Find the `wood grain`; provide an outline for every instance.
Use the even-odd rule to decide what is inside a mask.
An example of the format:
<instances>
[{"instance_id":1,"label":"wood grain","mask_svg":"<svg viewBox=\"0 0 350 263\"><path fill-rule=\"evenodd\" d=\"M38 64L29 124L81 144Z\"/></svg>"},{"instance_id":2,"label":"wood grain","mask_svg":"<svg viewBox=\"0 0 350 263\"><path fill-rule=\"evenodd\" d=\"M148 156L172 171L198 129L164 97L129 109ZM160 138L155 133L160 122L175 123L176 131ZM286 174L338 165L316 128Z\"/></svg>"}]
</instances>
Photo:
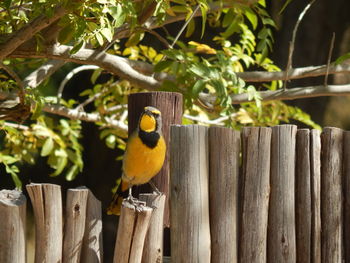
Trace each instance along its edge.
<instances>
[{"instance_id":1,"label":"wood grain","mask_svg":"<svg viewBox=\"0 0 350 263\"><path fill-rule=\"evenodd\" d=\"M171 126L170 154L171 158L170 162L171 184L171 252L172 262L183 263L202 262L200 263L210 262L211 254L210 228L209 219L209 200L208 177L209 173L208 160L208 132L207 127L195 125L181 126Z\"/></svg>"},{"instance_id":2,"label":"wood grain","mask_svg":"<svg viewBox=\"0 0 350 263\"><path fill-rule=\"evenodd\" d=\"M343 237L344 243L344 258L345 262L350 262L350 131L344 131L344 136L343 143L344 147L343 166L344 171L343 175L343 179L344 207L344 239Z\"/></svg>"},{"instance_id":3,"label":"wood grain","mask_svg":"<svg viewBox=\"0 0 350 263\"><path fill-rule=\"evenodd\" d=\"M321 136L322 147L321 162L322 160L321 174L321 211L322 233L321 237L322 241L322 262L342 263L342 169L343 131L338 128L325 127Z\"/></svg>"},{"instance_id":4,"label":"wood grain","mask_svg":"<svg viewBox=\"0 0 350 263\"><path fill-rule=\"evenodd\" d=\"M87 201L85 228L81 259L81 262L88 263L98 263L103 262L103 245L102 222L102 210L101 203L93 194L89 189Z\"/></svg>"},{"instance_id":5,"label":"wood grain","mask_svg":"<svg viewBox=\"0 0 350 263\"><path fill-rule=\"evenodd\" d=\"M164 233L163 223L165 200L166 200L165 195L159 195L155 193L150 194L140 194L139 198L141 202L142 201L146 202L146 205L153 208L153 212L150 221L150 225L146 236L145 245L143 249L142 263L161 263L163 260L163 231Z\"/></svg>"},{"instance_id":6,"label":"wood grain","mask_svg":"<svg viewBox=\"0 0 350 263\"><path fill-rule=\"evenodd\" d=\"M238 202L239 194L239 172L240 150L240 132L234 130L229 128L217 127L210 127L208 139L209 141L209 165L210 169L209 180L210 219L211 243L211 262L226 263L233 263L238 261L238 229L239 206Z\"/></svg>"},{"instance_id":7,"label":"wood grain","mask_svg":"<svg viewBox=\"0 0 350 263\"><path fill-rule=\"evenodd\" d=\"M33 206L35 221L35 233L36 238L35 249L35 262L42 263L62 262L63 238L63 230L62 207L61 188L59 185L49 184L38 184L30 183L26 188L30 197Z\"/></svg>"},{"instance_id":8,"label":"wood grain","mask_svg":"<svg viewBox=\"0 0 350 263\"><path fill-rule=\"evenodd\" d=\"M144 244L152 213L153 209L149 207L139 204L132 204L128 201L124 200L122 204L121 216L119 220L117 236L114 253L113 263L141 263L143 251Z\"/></svg>"},{"instance_id":9,"label":"wood grain","mask_svg":"<svg viewBox=\"0 0 350 263\"><path fill-rule=\"evenodd\" d=\"M0 193L0 260L1 263L26 263L26 197L20 191L14 190L1 190Z\"/></svg>"},{"instance_id":10,"label":"wood grain","mask_svg":"<svg viewBox=\"0 0 350 263\"><path fill-rule=\"evenodd\" d=\"M267 258L268 262L296 262L295 218L295 146L296 126L292 125L280 125L272 128L271 159L271 175L270 173L271 190L268 225L268 247Z\"/></svg>"},{"instance_id":11,"label":"wood grain","mask_svg":"<svg viewBox=\"0 0 350 263\"><path fill-rule=\"evenodd\" d=\"M164 222L165 226L169 227L169 198L168 200L169 192L169 149L170 127L171 124L182 124L182 119L183 103L182 94L173 92L142 92L138 93L129 94L128 103L128 119L129 135L137 128L140 115L145 106L152 106L158 108L162 114L162 131L167 147L167 151L164 164L160 172L152 180L160 191L165 194L167 198L165 207ZM148 184L138 188L141 192L152 192L152 191Z\"/></svg>"},{"instance_id":12,"label":"wood grain","mask_svg":"<svg viewBox=\"0 0 350 263\"><path fill-rule=\"evenodd\" d=\"M86 214L86 210L88 193L88 189L78 188L74 189L68 189L67 192L65 215L64 235L63 250L63 263L79 263L81 254L84 234L85 228Z\"/></svg>"},{"instance_id":13,"label":"wood grain","mask_svg":"<svg viewBox=\"0 0 350 263\"><path fill-rule=\"evenodd\" d=\"M296 226L296 234L297 256L297 263L310 263L311 257L311 220L312 216L311 197L311 175L310 152L310 129L301 129L297 131L296 140L296 172L295 181L296 219L295 218Z\"/></svg>"},{"instance_id":14,"label":"wood grain","mask_svg":"<svg viewBox=\"0 0 350 263\"><path fill-rule=\"evenodd\" d=\"M271 139L272 128L264 128L255 127L251 128L244 128L242 132L243 148L243 170L241 187L242 191L242 212L241 217L240 262L246 262L255 263L266 262L267 236L267 229L270 191L270 161Z\"/></svg>"},{"instance_id":15,"label":"wood grain","mask_svg":"<svg viewBox=\"0 0 350 263\"><path fill-rule=\"evenodd\" d=\"M311 263L321 263L321 144L320 131L313 129L310 135L311 142L310 143L310 149L311 185L311 208L312 212L311 223Z\"/></svg>"}]
</instances>

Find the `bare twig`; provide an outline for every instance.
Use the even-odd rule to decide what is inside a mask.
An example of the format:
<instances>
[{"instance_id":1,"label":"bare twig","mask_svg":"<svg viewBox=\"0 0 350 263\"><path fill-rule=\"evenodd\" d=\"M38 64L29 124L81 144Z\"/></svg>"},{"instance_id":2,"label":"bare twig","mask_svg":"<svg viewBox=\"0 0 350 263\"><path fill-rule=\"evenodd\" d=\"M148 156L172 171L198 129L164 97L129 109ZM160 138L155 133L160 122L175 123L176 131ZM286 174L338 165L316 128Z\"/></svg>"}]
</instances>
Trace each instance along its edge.
<instances>
[{"instance_id":1,"label":"bare twig","mask_svg":"<svg viewBox=\"0 0 350 263\"><path fill-rule=\"evenodd\" d=\"M247 82L267 82L277 80L285 80L285 71L274 72L258 71L252 71L250 72L239 72L235 74ZM323 76L327 74L327 65L321 65L317 66L313 66L296 68L289 70L288 80ZM347 63L333 64L331 63L328 68L328 74L350 73L350 65Z\"/></svg>"},{"instance_id":2,"label":"bare twig","mask_svg":"<svg viewBox=\"0 0 350 263\"><path fill-rule=\"evenodd\" d=\"M227 119L233 118L237 116L237 113L233 113L233 114L226 116L220 117L216 119L212 120L203 119L203 118L197 116L193 116L188 114L184 114L183 117L187 119L199 122L204 124L213 125L224 125L224 121L229 120Z\"/></svg>"},{"instance_id":3,"label":"bare twig","mask_svg":"<svg viewBox=\"0 0 350 263\"><path fill-rule=\"evenodd\" d=\"M335 37L335 33L333 32L328 55L326 71L324 82L324 86L327 86L328 84L329 69L331 61L332 54L334 46Z\"/></svg>"},{"instance_id":4,"label":"bare twig","mask_svg":"<svg viewBox=\"0 0 350 263\"><path fill-rule=\"evenodd\" d=\"M298 28L304 16L315 0L312 0L304 9L300 14L293 30L292 39L290 43L288 56L287 67L286 65L284 84L284 89L288 88L287 87L288 74L289 72L292 68L292 59L294 51L295 41Z\"/></svg>"},{"instance_id":5,"label":"bare twig","mask_svg":"<svg viewBox=\"0 0 350 263\"><path fill-rule=\"evenodd\" d=\"M57 96L57 103L59 104L62 97L63 91L65 86L72 77L76 74L82 71L89 70L94 70L99 68L98 66L92 65L82 65L84 66L80 66L76 68L75 68L69 72L63 80L62 80L58 89Z\"/></svg>"},{"instance_id":6,"label":"bare twig","mask_svg":"<svg viewBox=\"0 0 350 263\"><path fill-rule=\"evenodd\" d=\"M326 86L322 85L318 86L300 87L292 88L285 90L282 89L273 91L264 91L258 92L259 96L261 97L262 101L281 100L292 100L304 98L308 98L326 96L335 96L350 95L350 83L345 85L330 85ZM246 102L251 102L253 101L248 99L248 93L244 93L240 94L231 95L232 104L240 104ZM217 97L211 95L200 93L199 98L209 103L214 104Z\"/></svg>"},{"instance_id":7,"label":"bare twig","mask_svg":"<svg viewBox=\"0 0 350 263\"><path fill-rule=\"evenodd\" d=\"M58 6L54 11L52 16L48 17L44 15L41 15L34 19L29 23L21 28L9 39L5 42L0 45L0 61L2 60L14 51L19 46L31 38L37 33L43 29L47 27L60 18L67 12L62 6Z\"/></svg>"},{"instance_id":8,"label":"bare twig","mask_svg":"<svg viewBox=\"0 0 350 263\"><path fill-rule=\"evenodd\" d=\"M104 117L102 120L101 116L97 113L87 113L83 111L75 109L70 109L60 105L59 105L48 104L44 105L42 110L46 112L50 113L69 118L70 119L76 119L88 122L106 122L106 126L108 126L112 127L116 129L120 132L122 137L127 137L127 125L123 122L115 120L112 120L112 119L108 117Z\"/></svg>"},{"instance_id":9,"label":"bare twig","mask_svg":"<svg viewBox=\"0 0 350 263\"><path fill-rule=\"evenodd\" d=\"M21 124L9 122L7 122L5 120L4 125L10 127L17 129L23 130L26 131L24 130L28 130L31 129L27 126Z\"/></svg>"}]
</instances>

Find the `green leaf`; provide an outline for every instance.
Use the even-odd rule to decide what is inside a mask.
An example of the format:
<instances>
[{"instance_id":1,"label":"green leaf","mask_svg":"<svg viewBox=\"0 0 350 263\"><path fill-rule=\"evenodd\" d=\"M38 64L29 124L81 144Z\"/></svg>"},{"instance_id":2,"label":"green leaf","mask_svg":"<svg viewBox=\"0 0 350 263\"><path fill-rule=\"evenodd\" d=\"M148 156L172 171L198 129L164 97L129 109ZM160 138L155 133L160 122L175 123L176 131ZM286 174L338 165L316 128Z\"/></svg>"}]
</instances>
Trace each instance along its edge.
<instances>
[{"instance_id":1,"label":"green leaf","mask_svg":"<svg viewBox=\"0 0 350 263\"><path fill-rule=\"evenodd\" d=\"M188 24L187 27L185 36L188 37L190 37L193 33L195 29L195 20L192 19Z\"/></svg>"},{"instance_id":2,"label":"green leaf","mask_svg":"<svg viewBox=\"0 0 350 263\"><path fill-rule=\"evenodd\" d=\"M59 33L58 40L61 44L66 44L72 39L74 34L74 30L72 26L72 25L68 24L70 25L65 26Z\"/></svg>"},{"instance_id":3,"label":"green leaf","mask_svg":"<svg viewBox=\"0 0 350 263\"><path fill-rule=\"evenodd\" d=\"M78 166L76 165L74 165L71 167L70 168L66 174L65 177L67 181L72 181L74 178L75 180L75 178L78 173Z\"/></svg>"},{"instance_id":4,"label":"green leaf","mask_svg":"<svg viewBox=\"0 0 350 263\"><path fill-rule=\"evenodd\" d=\"M204 36L205 28L207 17L207 13L208 7L206 5L202 4L200 6L202 17L202 26L201 39Z\"/></svg>"},{"instance_id":5,"label":"green leaf","mask_svg":"<svg viewBox=\"0 0 350 263\"><path fill-rule=\"evenodd\" d=\"M203 91L203 90L205 87L206 82L205 81L200 79L201 80L195 81L197 82L193 85L192 90L192 94L195 96L193 97L197 97L200 92Z\"/></svg>"},{"instance_id":6,"label":"green leaf","mask_svg":"<svg viewBox=\"0 0 350 263\"><path fill-rule=\"evenodd\" d=\"M91 76L91 81L94 85L96 82L96 81L101 74L101 71L102 73L103 69L99 68L95 70L94 70L93 74Z\"/></svg>"},{"instance_id":7,"label":"green leaf","mask_svg":"<svg viewBox=\"0 0 350 263\"><path fill-rule=\"evenodd\" d=\"M76 53L81 49L84 44L84 42L82 39L80 42L73 47L69 53L71 54L75 54Z\"/></svg>"},{"instance_id":8,"label":"green leaf","mask_svg":"<svg viewBox=\"0 0 350 263\"><path fill-rule=\"evenodd\" d=\"M200 63L195 63L197 64L192 64L189 68L190 71L200 77L205 78L209 76L210 72L210 70L202 64Z\"/></svg>"},{"instance_id":9,"label":"green leaf","mask_svg":"<svg viewBox=\"0 0 350 263\"><path fill-rule=\"evenodd\" d=\"M54 147L54 142L52 138L50 137L48 138L47 138L42 147L41 154L41 156L48 156L52 151Z\"/></svg>"},{"instance_id":10,"label":"green leaf","mask_svg":"<svg viewBox=\"0 0 350 263\"><path fill-rule=\"evenodd\" d=\"M105 43L104 42L102 35L98 32L96 32L95 35L95 37L100 46L101 46Z\"/></svg>"},{"instance_id":11,"label":"green leaf","mask_svg":"<svg viewBox=\"0 0 350 263\"><path fill-rule=\"evenodd\" d=\"M117 6L115 6L109 7L109 12L112 16L114 19L114 24L115 28L117 28L121 26L124 22L126 17L126 13L122 11L124 10L123 9L121 5L122 4L117 4Z\"/></svg>"},{"instance_id":12,"label":"green leaf","mask_svg":"<svg viewBox=\"0 0 350 263\"><path fill-rule=\"evenodd\" d=\"M143 32L139 31L138 32L134 32L129 38L127 42L125 44L126 47L129 47L137 45L143 38L144 34Z\"/></svg>"},{"instance_id":13,"label":"green leaf","mask_svg":"<svg viewBox=\"0 0 350 263\"><path fill-rule=\"evenodd\" d=\"M247 7L245 14L245 15L252 25L254 30L257 28L258 22L258 18L257 16L252 9L248 8Z\"/></svg>"},{"instance_id":14,"label":"green leaf","mask_svg":"<svg viewBox=\"0 0 350 263\"><path fill-rule=\"evenodd\" d=\"M339 64L348 59L350 59L350 52L348 53L343 55L336 59L335 64Z\"/></svg>"},{"instance_id":15,"label":"green leaf","mask_svg":"<svg viewBox=\"0 0 350 263\"><path fill-rule=\"evenodd\" d=\"M175 5L177 6L172 6L172 10L175 12L182 13L186 13L188 12L188 8L185 6Z\"/></svg>"},{"instance_id":16,"label":"green leaf","mask_svg":"<svg viewBox=\"0 0 350 263\"><path fill-rule=\"evenodd\" d=\"M111 29L109 28L102 28L100 32L107 40L107 41L111 42L113 39L113 33Z\"/></svg>"},{"instance_id":17,"label":"green leaf","mask_svg":"<svg viewBox=\"0 0 350 263\"><path fill-rule=\"evenodd\" d=\"M112 134L111 134L107 136L106 140L106 144L109 148L113 149L115 148L116 140L116 136Z\"/></svg>"},{"instance_id":18,"label":"green leaf","mask_svg":"<svg viewBox=\"0 0 350 263\"><path fill-rule=\"evenodd\" d=\"M22 187L22 183L18 176L19 169L17 168L19 167L13 166L15 165L9 166L5 164L5 168L6 172L10 174L12 178L12 179L14 182L17 189L21 189Z\"/></svg>"},{"instance_id":19,"label":"green leaf","mask_svg":"<svg viewBox=\"0 0 350 263\"><path fill-rule=\"evenodd\" d=\"M154 67L154 71L156 72L160 72L169 67L170 67L173 62L172 60L163 60L165 61L161 61L157 63Z\"/></svg>"},{"instance_id":20,"label":"green leaf","mask_svg":"<svg viewBox=\"0 0 350 263\"><path fill-rule=\"evenodd\" d=\"M225 32L219 34L223 37L226 38L230 36L234 33L239 31L240 27L239 28L239 23L241 19L241 17L237 15L232 22L225 31Z\"/></svg>"}]
</instances>

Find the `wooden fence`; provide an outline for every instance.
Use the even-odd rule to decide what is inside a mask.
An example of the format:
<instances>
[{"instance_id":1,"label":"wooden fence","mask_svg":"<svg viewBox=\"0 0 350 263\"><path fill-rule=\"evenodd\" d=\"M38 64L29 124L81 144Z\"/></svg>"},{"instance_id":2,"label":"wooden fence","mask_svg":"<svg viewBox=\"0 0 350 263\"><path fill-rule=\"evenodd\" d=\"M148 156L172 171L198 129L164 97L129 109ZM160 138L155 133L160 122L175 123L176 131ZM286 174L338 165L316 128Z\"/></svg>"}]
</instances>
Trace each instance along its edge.
<instances>
[{"instance_id":1,"label":"wooden fence","mask_svg":"<svg viewBox=\"0 0 350 263\"><path fill-rule=\"evenodd\" d=\"M171 126L169 150L170 158L171 262L253 263L276 262L350 262L350 133L337 128L325 128L322 133L316 130L298 129L293 125L283 125L270 128L244 128L241 133L228 128L193 125L183 126ZM47 184L29 184L27 188L34 210L36 229L36 245L35 262L103 262L101 204L87 188L68 189L65 208L63 213L60 186ZM140 196L148 205L136 208L125 201L120 219L114 255L114 262L162 262L162 238L164 205L165 197L151 194ZM0 263L21 263L26 261L25 243L26 199L21 192L2 190L0 194Z\"/></svg>"}]
</instances>

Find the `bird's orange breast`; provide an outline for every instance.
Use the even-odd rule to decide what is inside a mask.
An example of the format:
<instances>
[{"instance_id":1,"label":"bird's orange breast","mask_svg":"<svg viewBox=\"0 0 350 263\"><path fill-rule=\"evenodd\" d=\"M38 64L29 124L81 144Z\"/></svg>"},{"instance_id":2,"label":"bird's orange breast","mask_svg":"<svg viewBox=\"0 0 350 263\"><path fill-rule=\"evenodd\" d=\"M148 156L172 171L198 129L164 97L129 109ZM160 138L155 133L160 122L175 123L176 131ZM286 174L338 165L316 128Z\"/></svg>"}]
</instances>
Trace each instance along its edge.
<instances>
[{"instance_id":1,"label":"bird's orange breast","mask_svg":"<svg viewBox=\"0 0 350 263\"><path fill-rule=\"evenodd\" d=\"M165 157L166 151L166 145L163 137L161 136L154 148L150 148L143 143L137 134L132 134L128 142L126 151L124 156L123 163L123 180L128 182L133 185L137 185L146 183L159 172L163 165Z\"/></svg>"}]
</instances>

